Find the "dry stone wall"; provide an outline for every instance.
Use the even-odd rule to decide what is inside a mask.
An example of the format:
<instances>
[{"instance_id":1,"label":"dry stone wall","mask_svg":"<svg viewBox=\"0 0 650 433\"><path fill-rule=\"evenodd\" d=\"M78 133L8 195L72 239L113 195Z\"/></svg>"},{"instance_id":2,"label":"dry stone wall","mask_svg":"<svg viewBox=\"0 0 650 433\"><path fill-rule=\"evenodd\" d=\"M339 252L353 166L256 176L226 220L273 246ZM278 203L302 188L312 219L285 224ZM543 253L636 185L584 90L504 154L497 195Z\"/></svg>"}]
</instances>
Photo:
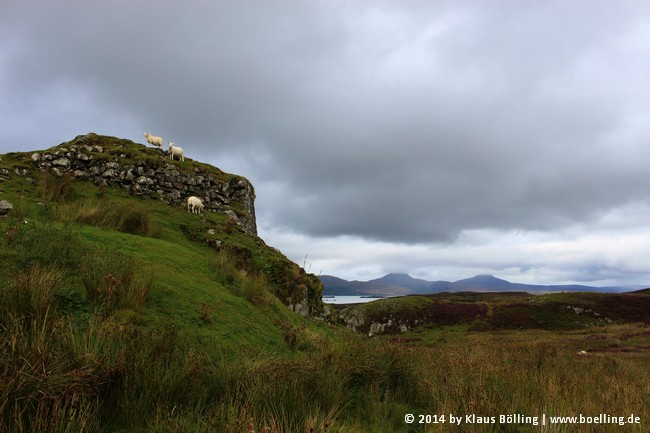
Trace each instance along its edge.
<instances>
[{"instance_id":1,"label":"dry stone wall","mask_svg":"<svg viewBox=\"0 0 650 433\"><path fill-rule=\"evenodd\" d=\"M87 134L46 151L32 154L31 158L34 165L38 170L51 172L56 175L70 174L78 179L89 180L98 185L118 186L128 189L133 195L145 195L157 198L171 205L184 205L188 196L196 196L202 199L206 210L223 213L234 219L243 231L253 236L257 235L254 204L254 189L248 180L242 177L223 174L216 168L202 164L180 163L169 160L166 152L159 149L147 148L147 158L131 158L128 152L120 153L120 144L109 150L96 143L101 142L96 134ZM29 169L17 170L18 175L29 176Z\"/></svg>"}]
</instances>

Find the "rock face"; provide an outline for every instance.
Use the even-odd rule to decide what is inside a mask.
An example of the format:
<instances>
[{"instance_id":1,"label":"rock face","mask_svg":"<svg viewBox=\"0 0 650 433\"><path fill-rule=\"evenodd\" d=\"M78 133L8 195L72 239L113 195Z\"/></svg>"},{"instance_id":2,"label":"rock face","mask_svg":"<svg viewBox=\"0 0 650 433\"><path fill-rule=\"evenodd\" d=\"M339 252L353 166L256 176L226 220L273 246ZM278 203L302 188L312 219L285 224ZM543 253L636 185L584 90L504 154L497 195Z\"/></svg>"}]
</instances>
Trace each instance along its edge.
<instances>
[{"instance_id":1,"label":"rock face","mask_svg":"<svg viewBox=\"0 0 650 433\"><path fill-rule=\"evenodd\" d=\"M409 323L404 320L390 316L379 319L368 317L362 310L351 307L347 307L339 312L340 319L345 323L347 327L357 332L362 332L366 333L370 336L378 334L390 333L391 334L406 332L419 322L416 319L415 323Z\"/></svg>"},{"instance_id":2,"label":"rock face","mask_svg":"<svg viewBox=\"0 0 650 433\"><path fill-rule=\"evenodd\" d=\"M131 194L157 198L171 205L184 204L188 196L197 196L203 200L205 209L225 214L236 221L243 231L253 236L257 236L254 202L255 195L253 187L248 180L240 176L228 175L213 167L204 164L171 162L163 150L146 148L146 158L135 158L126 151L120 153L120 144L109 149L107 145L102 146L102 136L92 134L78 136L73 140L46 151L32 154L31 161L38 170L47 171L59 176L69 174L79 179L89 180L98 185L118 186L128 189ZM28 176L27 170L23 170L19 175Z\"/></svg>"}]
</instances>

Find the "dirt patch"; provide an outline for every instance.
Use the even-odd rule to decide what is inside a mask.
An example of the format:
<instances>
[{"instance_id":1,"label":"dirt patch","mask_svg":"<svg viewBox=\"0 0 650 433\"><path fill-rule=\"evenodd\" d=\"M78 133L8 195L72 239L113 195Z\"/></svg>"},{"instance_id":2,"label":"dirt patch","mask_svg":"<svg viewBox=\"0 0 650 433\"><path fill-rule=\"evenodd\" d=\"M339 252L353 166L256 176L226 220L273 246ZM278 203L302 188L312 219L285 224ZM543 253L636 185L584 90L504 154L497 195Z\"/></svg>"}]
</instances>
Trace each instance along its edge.
<instances>
[{"instance_id":1,"label":"dirt patch","mask_svg":"<svg viewBox=\"0 0 650 433\"><path fill-rule=\"evenodd\" d=\"M650 354L650 346L622 346L617 344L613 344L603 348L589 350L588 354L589 353L634 353L638 354L641 353L646 354Z\"/></svg>"},{"instance_id":2,"label":"dirt patch","mask_svg":"<svg viewBox=\"0 0 650 433\"><path fill-rule=\"evenodd\" d=\"M387 340L387 341L394 344L403 345L407 345L419 343L422 341L422 338L416 337L410 337L406 338L402 337L393 337L388 339Z\"/></svg>"},{"instance_id":3,"label":"dirt patch","mask_svg":"<svg viewBox=\"0 0 650 433\"><path fill-rule=\"evenodd\" d=\"M600 334L591 334L585 337L586 340L594 341L605 340L608 338L604 335Z\"/></svg>"},{"instance_id":4,"label":"dirt patch","mask_svg":"<svg viewBox=\"0 0 650 433\"><path fill-rule=\"evenodd\" d=\"M628 334L624 334L619 337L620 340L623 341L629 340L629 339L642 336L650 336L650 331L645 331L647 332L634 333Z\"/></svg>"}]
</instances>

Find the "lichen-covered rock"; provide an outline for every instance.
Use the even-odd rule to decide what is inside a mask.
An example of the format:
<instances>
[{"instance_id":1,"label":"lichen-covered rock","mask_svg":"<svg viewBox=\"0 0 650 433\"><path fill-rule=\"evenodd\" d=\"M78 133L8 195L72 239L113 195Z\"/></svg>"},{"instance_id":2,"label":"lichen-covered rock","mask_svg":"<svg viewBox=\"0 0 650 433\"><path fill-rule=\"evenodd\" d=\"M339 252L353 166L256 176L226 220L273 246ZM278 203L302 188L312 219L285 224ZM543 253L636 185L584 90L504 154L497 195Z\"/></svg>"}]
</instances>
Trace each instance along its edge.
<instances>
[{"instance_id":1,"label":"lichen-covered rock","mask_svg":"<svg viewBox=\"0 0 650 433\"><path fill-rule=\"evenodd\" d=\"M289 304L288 307L291 310L305 317L309 315L310 311L309 302L307 296L307 294L303 295L305 296L302 300L302 301L295 304Z\"/></svg>"},{"instance_id":2,"label":"lichen-covered rock","mask_svg":"<svg viewBox=\"0 0 650 433\"><path fill-rule=\"evenodd\" d=\"M62 167L69 167L70 165L70 160L67 158L60 158L52 161L52 165L54 165Z\"/></svg>"},{"instance_id":3,"label":"lichen-covered rock","mask_svg":"<svg viewBox=\"0 0 650 433\"><path fill-rule=\"evenodd\" d=\"M13 208L12 204L5 200L0 200L0 215L6 215L10 213Z\"/></svg>"},{"instance_id":4,"label":"lichen-covered rock","mask_svg":"<svg viewBox=\"0 0 650 433\"><path fill-rule=\"evenodd\" d=\"M364 312L356 309L346 308L339 312L341 318L345 322L347 327L351 329L356 331L361 328L365 328L366 324L367 318Z\"/></svg>"}]
</instances>

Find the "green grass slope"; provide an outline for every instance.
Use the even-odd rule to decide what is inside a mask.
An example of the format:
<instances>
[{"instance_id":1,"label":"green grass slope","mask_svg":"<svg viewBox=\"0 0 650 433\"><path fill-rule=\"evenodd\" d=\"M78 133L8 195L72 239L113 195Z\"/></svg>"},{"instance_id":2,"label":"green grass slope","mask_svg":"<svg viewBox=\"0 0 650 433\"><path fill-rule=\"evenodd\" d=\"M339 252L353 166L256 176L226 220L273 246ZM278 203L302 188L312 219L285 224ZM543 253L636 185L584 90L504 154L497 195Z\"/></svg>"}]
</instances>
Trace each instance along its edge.
<instances>
[{"instance_id":1,"label":"green grass slope","mask_svg":"<svg viewBox=\"0 0 650 433\"><path fill-rule=\"evenodd\" d=\"M321 288L316 278L306 273L276 250L267 246L257 237L249 236L229 221L227 215L209 212L200 217L186 212L183 206L173 206L148 197L133 197L126 190L95 185L88 182L35 170L28 152L3 155L0 161L0 200L7 200L15 206L9 217L0 221L5 237L2 276L7 282L19 271L40 261L42 266L58 266L65 275L65 289L68 297L87 298L88 287L83 286L84 269L89 268L87 254L103 266L101 278L120 270L111 268L110 262L127 259L136 262L137 272L152 278L146 300L131 315L140 325L157 324L163 319L181 330L204 336L217 336L230 345L240 347L270 344L270 349L281 344L282 338L275 321L294 319L278 299L285 301L297 287L311 292L312 307L317 314L322 307L319 301ZM151 166L164 162L165 156L161 151L127 140L90 134L83 144L103 148L96 158L121 157L122 164L144 161ZM241 178L188 159L174 164L177 170L189 174L198 165L215 176L225 180ZM62 249L68 251L64 263L59 253ZM32 249L53 250L39 252Z\"/></svg>"},{"instance_id":2,"label":"green grass slope","mask_svg":"<svg viewBox=\"0 0 650 433\"><path fill-rule=\"evenodd\" d=\"M295 358L298 330L308 325L315 336L323 332L319 323L306 320L283 305L297 292L308 295L312 313L321 310L319 281L258 238L244 233L223 214L209 212L202 216L187 213L183 206L173 206L148 197L134 197L124 190L35 170L30 152L0 155L0 200L9 201L14 207L9 215L0 218L0 296L2 300L2 336L8 338L12 332L34 338L34 325L42 328L42 345L23 349L47 354L50 342L58 347L49 356L63 362L53 364L66 377L76 371L90 368L97 382L84 384L95 394L114 383L113 375L128 375L119 362L129 363L130 349L138 345L147 350L162 345L159 361L167 365L188 359L166 359L170 350L213 362L240 362L243 356L250 359L267 356L283 358ZM37 403L40 380L29 389L16 383L0 401L4 421L16 417L15 431L34 430L32 410L54 411L61 409ZM94 136L93 146L102 146L101 159L116 155L159 165L165 155L155 149L114 137ZM24 373L27 366L16 363L16 356L30 360L24 353L18 352L4 358L13 366L4 371L4 375ZM176 164L179 171L191 172L198 162L188 160ZM203 165L216 176L238 178L211 167ZM57 326L64 327L63 335L46 335ZM147 401L144 409L158 407L154 401ZM130 424L122 417L117 417L116 424ZM92 368L85 363L85 358L92 358ZM97 410L93 402L87 410Z\"/></svg>"}]
</instances>

